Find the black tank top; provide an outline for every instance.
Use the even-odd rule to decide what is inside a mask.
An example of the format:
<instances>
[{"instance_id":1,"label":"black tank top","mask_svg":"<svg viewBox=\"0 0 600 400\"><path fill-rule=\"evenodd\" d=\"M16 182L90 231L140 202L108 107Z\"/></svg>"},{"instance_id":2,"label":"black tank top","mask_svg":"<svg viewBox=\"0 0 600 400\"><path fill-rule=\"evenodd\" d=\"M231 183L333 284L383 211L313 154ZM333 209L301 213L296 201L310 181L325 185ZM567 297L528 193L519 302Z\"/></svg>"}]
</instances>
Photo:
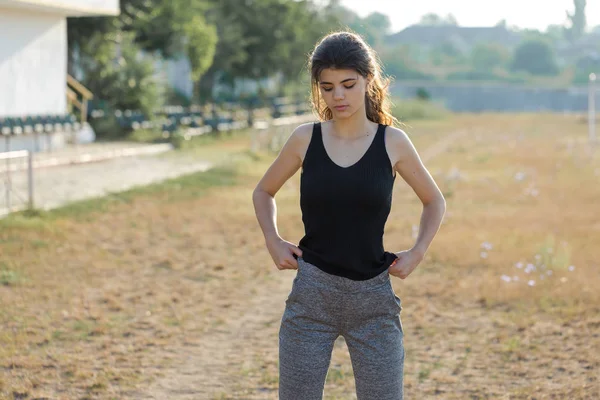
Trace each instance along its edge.
<instances>
[{"instance_id":1,"label":"black tank top","mask_svg":"<svg viewBox=\"0 0 600 400\"><path fill-rule=\"evenodd\" d=\"M385 251L383 247L384 227L391 209L392 193L395 176L385 146L385 135L386 125L379 124L375 137L363 157L356 163L348 167L342 167L334 163L328 155L323 144L321 124L315 122L312 135L302 167L300 190L300 203L305 230L305 234L298 244L303 253L302 258L325 272L355 280L364 280L372 278L383 272L397 258L395 254Z\"/></svg>"}]
</instances>

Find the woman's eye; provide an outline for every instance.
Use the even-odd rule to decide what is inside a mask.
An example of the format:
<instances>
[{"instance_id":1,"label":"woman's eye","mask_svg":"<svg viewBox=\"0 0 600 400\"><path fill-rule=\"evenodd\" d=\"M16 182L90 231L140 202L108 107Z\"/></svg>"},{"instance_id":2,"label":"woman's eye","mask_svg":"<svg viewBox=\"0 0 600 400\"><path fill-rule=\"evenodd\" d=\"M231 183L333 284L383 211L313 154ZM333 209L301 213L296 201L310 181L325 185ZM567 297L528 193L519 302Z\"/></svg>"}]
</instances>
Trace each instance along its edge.
<instances>
[{"instance_id":1,"label":"woman's eye","mask_svg":"<svg viewBox=\"0 0 600 400\"><path fill-rule=\"evenodd\" d=\"M322 89L327 92L333 91L331 90L334 88L327 87L329 88L322 87ZM349 89L353 88L355 85L356 84L349 86L344 86L344 88Z\"/></svg>"}]
</instances>

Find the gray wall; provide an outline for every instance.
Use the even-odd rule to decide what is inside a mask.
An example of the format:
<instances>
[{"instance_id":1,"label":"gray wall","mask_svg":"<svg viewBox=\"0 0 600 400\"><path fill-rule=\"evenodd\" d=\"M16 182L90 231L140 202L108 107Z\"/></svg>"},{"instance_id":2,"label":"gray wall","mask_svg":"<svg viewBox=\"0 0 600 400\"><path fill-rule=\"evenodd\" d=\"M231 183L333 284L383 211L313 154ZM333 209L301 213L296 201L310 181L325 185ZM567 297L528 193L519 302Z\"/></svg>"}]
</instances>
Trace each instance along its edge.
<instances>
[{"instance_id":1,"label":"gray wall","mask_svg":"<svg viewBox=\"0 0 600 400\"><path fill-rule=\"evenodd\" d=\"M556 88L530 87L505 84L462 84L419 82L405 82L397 81L391 88L392 94L401 98L414 98L418 89L423 87L430 95L432 100L442 102L450 111L463 112L479 112L488 111L511 112L531 112L542 111L565 112L585 112L588 108L588 87ZM596 105L600 108L600 84L596 84Z\"/></svg>"}]
</instances>

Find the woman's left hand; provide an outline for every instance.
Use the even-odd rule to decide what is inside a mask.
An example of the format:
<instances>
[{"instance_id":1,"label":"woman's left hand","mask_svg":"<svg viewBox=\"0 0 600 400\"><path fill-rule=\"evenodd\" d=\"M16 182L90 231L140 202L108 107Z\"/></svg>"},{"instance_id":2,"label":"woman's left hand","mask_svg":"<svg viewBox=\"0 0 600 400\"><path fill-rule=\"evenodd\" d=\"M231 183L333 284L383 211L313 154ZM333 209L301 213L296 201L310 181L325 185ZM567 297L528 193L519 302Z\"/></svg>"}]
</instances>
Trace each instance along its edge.
<instances>
[{"instance_id":1,"label":"woman's left hand","mask_svg":"<svg viewBox=\"0 0 600 400\"><path fill-rule=\"evenodd\" d=\"M391 275L404 279L410 275L413 272L423 259L423 254L411 249L395 253L398 258L394 262L390 267L388 271Z\"/></svg>"}]
</instances>

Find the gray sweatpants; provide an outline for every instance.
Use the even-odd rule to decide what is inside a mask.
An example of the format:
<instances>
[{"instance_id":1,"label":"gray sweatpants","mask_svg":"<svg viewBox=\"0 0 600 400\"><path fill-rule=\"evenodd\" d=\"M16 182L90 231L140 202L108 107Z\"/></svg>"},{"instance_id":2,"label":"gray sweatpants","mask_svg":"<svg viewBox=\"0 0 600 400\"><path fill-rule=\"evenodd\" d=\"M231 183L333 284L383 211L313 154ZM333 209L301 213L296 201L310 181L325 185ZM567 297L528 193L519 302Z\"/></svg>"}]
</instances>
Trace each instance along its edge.
<instances>
[{"instance_id":1,"label":"gray sweatpants","mask_svg":"<svg viewBox=\"0 0 600 400\"><path fill-rule=\"evenodd\" d=\"M352 364L358 400L401 400L403 396L403 371L404 359L403 332L400 317L401 301L392 288L388 270L375 277L364 281L356 281L324 272L299 257L298 261L299 267L290 292L282 319L279 334L279 400L322 400L325 381L335 340L339 335L343 336L347 344Z\"/></svg>"}]
</instances>

